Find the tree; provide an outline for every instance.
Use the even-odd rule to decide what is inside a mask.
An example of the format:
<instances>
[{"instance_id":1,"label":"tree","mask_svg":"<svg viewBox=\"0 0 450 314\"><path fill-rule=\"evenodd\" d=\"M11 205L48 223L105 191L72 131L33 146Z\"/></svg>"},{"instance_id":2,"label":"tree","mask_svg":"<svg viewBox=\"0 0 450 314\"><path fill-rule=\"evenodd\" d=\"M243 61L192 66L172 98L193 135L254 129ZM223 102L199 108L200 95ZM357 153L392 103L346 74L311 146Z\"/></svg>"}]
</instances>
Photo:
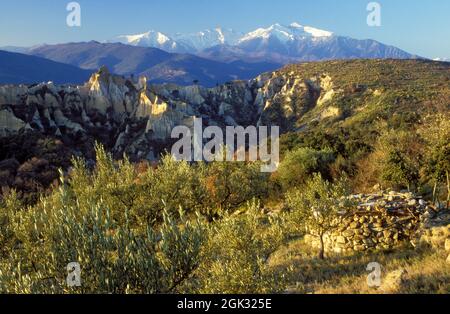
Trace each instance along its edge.
<instances>
[{"instance_id":1,"label":"tree","mask_svg":"<svg viewBox=\"0 0 450 314\"><path fill-rule=\"evenodd\" d=\"M23 206L16 191L14 189L5 193L2 199L0 199L0 260L3 258L8 256L14 248L14 243L17 242L17 238L14 233L14 227L18 225L19 221L18 217Z\"/></svg>"},{"instance_id":2,"label":"tree","mask_svg":"<svg viewBox=\"0 0 450 314\"><path fill-rule=\"evenodd\" d=\"M406 186L410 191L412 183L417 184L419 177L419 169L409 162L406 156L397 150L393 150L388 153L388 157L383 166L381 175L384 182L388 182L397 186Z\"/></svg>"},{"instance_id":3,"label":"tree","mask_svg":"<svg viewBox=\"0 0 450 314\"><path fill-rule=\"evenodd\" d=\"M436 200L437 185L441 182L446 182L447 192L447 207L449 206L450 198L450 114L439 114L434 117L425 117L426 122L419 131L419 132L425 140L426 145L425 150L425 172L433 182L433 200Z\"/></svg>"},{"instance_id":4,"label":"tree","mask_svg":"<svg viewBox=\"0 0 450 314\"><path fill-rule=\"evenodd\" d=\"M166 209L162 209L162 221L158 226L134 224L126 209L123 220L116 220L108 204L114 204L101 198L84 200L90 193L82 194L82 198L77 198L69 184L62 184L50 196L41 198L40 202L26 211L20 211L0 223L8 232L8 238L0 237L0 244L10 246L3 240L16 239L14 243L20 243L20 248L9 247L6 257L0 256L0 293L172 293L180 291L200 264L200 254L206 235L206 226L200 216L190 218L181 211L174 216ZM69 288L66 283L66 267L69 262L78 262L82 268L82 287ZM12 210L16 206L16 199L12 195L4 205ZM83 189L92 189L89 185Z\"/></svg>"},{"instance_id":5,"label":"tree","mask_svg":"<svg viewBox=\"0 0 450 314\"><path fill-rule=\"evenodd\" d=\"M307 181L304 187L288 192L286 196L287 205L293 210L292 214L294 219L304 231L319 238L320 244L319 258L323 260L325 256L324 235L335 230L338 226L337 219L342 211L351 205L348 201L342 204L342 197L348 194L346 179L343 179L334 184L322 178L321 174L314 174L312 178Z\"/></svg>"},{"instance_id":6,"label":"tree","mask_svg":"<svg viewBox=\"0 0 450 314\"><path fill-rule=\"evenodd\" d=\"M269 257L283 242L282 224L279 220L265 216L261 213L258 201L250 201L244 208L245 212L241 215L225 215L222 220L214 222L212 228L208 229L208 239L202 251L201 264L196 274L199 280L199 293L279 293L285 288L283 278L271 269L267 262Z\"/></svg>"},{"instance_id":7,"label":"tree","mask_svg":"<svg viewBox=\"0 0 450 314\"><path fill-rule=\"evenodd\" d=\"M75 200L83 206L88 206L89 202L102 200L111 211L114 219L123 222L127 213L128 220L137 226L161 224L163 210L167 209L172 215L177 215L180 207L187 212L192 213L200 210L205 196L200 179L203 172L203 165L191 166L185 161L176 161L169 155L165 155L159 163L156 168L149 167L144 171L138 172L135 165L126 158L116 162L112 157L100 144L96 146L96 168L92 171L88 170L83 159L77 159L73 161L74 166L69 177L70 192Z\"/></svg>"},{"instance_id":8,"label":"tree","mask_svg":"<svg viewBox=\"0 0 450 314\"><path fill-rule=\"evenodd\" d=\"M208 165L205 175L202 179L207 195L204 206L202 211L211 219L220 217L221 215L235 210L254 198L261 198L267 195L268 189L267 183L268 179L268 175L260 171L260 162L213 162Z\"/></svg>"},{"instance_id":9,"label":"tree","mask_svg":"<svg viewBox=\"0 0 450 314\"><path fill-rule=\"evenodd\" d=\"M435 186L433 194L433 198L437 197L436 196L436 186L438 182L446 181L447 189L447 198L446 200L448 208L450 200L450 142L446 144L442 143L431 148L431 154L428 162L428 170L435 182Z\"/></svg>"},{"instance_id":10,"label":"tree","mask_svg":"<svg viewBox=\"0 0 450 314\"><path fill-rule=\"evenodd\" d=\"M419 187L420 179L420 172L423 162L423 141L414 130L403 131L395 130L390 130L382 133L375 146L375 151L373 155L373 161L378 173L378 179L383 183L397 188L401 187L405 187L409 190Z\"/></svg>"},{"instance_id":11,"label":"tree","mask_svg":"<svg viewBox=\"0 0 450 314\"><path fill-rule=\"evenodd\" d=\"M311 177L313 173L320 173L324 177L329 177L329 165L335 160L333 152L329 149L319 150L315 150L311 148L304 148L302 147L288 152L278 168L278 178L284 190L303 184Z\"/></svg>"}]
</instances>

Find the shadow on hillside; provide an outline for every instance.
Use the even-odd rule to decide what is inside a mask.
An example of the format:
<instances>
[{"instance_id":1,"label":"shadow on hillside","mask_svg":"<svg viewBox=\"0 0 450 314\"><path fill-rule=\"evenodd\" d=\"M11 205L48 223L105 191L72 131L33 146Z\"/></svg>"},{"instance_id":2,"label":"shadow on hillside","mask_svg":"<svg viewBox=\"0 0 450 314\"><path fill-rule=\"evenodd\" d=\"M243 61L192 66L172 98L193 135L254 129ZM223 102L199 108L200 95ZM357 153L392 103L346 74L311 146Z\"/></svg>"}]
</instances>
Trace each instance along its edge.
<instances>
[{"instance_id":1,"label":"shadow on hillside","mask_svg":"<svg viewBox=\"0 0 450 314\"><path fill-rule=\"evenodd\" d=\"M288 282L288 286L294 287L295 293L313 293L315 289L313 287L324 285L329 286L339 286L346 282L353 282L353 289L358 290L358 286L354 284L356 280L360 284L365 284L365 278L371 272L367 270L368 263L376 262L383 266L390 265L387 267L401 267L409 261L413 259L419 259L430 252L427 250L415 250L407 246L393 250L377 251L347 255L330 255L326 259L322 260L317 257L317 251L311 248L302 241L298 241L293 245L291 244L284 248L280 255L274 257L271 262L273 270L278 273L283 273ZM425 276L410 279L415 281L411 286L415 286L416 281L423 281L425 290L433 283L432 276ZM444 282L449 279L440 277L438 281L434 280L436 282ZM434 289L427 291L437 291Z\"/></svg>"},{"instance_id":2,"label":"shadow on hillside","mask_svg":"<svg viewBox=\"0 0 450 314\"><path fill-rule=\"evenodd\" d=\"M408 294L412 293L419 294L427 294L431 292L437 293L450 294L450 273L447 274L438 276L435 274L421 274L409 276L398 292Z\"/></svg>"}]
</instances>

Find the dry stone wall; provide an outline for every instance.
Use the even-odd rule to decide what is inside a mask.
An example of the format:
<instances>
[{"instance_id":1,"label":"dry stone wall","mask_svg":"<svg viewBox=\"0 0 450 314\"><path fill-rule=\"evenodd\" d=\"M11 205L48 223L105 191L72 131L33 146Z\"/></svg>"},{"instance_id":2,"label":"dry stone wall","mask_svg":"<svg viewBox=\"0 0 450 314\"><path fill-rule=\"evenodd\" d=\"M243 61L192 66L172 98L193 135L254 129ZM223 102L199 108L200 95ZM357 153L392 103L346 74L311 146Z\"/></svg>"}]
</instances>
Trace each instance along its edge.
<instances>
[{"instance_id":1,"label":"dry stone wall","mask_svg":"<svg viewBox=\"0 0 450 314\"><path fill-rule=\"evenodd\" d=\"M446 260L450 265L450 210L443 210L436 212L428 212L423 215L421 227L417 233L415 239L413 239L412 243L415 247L419 247L425 245L430 246L434 249L440 252L444 252L443 256L446 256Z\"/></svg>"},{"instance_id":2,"label":"dry stone wall","mask_svg":"<svg viewBox=\"0 0 450 314\"><path fill-rule=\"evenodd\" d=\"M380 192L372 194L360 194L350 196L350 199L356 203L355 208L351 211L341 215L336 221L337 227L332 231L325 234L324 239L325 252L343 253L347 252L362 251L378 249L389 249L393 248L401 243L415 241L417 237L418 231L425 227L435 213L435 209L420 197L414 195L408 192L403 193L399 192L390 191L388 192ZM306 241L315 247L320 247L319 239L312 230L310 234L306 236Z\"/></svg>"}]
</instances>

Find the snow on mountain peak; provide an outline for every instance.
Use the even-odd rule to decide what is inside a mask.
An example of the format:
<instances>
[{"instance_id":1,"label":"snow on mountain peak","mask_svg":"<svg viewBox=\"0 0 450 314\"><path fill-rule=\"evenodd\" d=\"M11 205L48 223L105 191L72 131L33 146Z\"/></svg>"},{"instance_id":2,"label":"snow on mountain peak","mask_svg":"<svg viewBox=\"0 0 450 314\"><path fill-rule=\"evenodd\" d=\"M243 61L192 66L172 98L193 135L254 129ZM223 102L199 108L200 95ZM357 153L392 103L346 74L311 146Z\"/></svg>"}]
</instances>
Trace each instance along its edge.
<instances>
[{"instance_id":1,"label":"snow on mountain peak","mask_svg":"<svg viewBox=\"0 0 450 314\"><path fill-rule=\"evenodd\" d=\"M214 29L209 29L194 33L177 33L172 36L153 30L142 34L132 35L125 35L116 37L115 42L120 42L131 45L153 47L175 52L195 51L199 51L219 45L227 45L232 46L255 39L260 39L267 40L270 38L277 38L280 42L285 43L307 38L318 39L332 37L334 33L293 22L287 26L276 23L266 28L259 28L246 34L241 33L230 29L226 29L218 27Z\"/></svg>"},{"instance_id":2,"label":"snow on mountain peak","mask_svg":"<svg viewBox=\"0 0 450 314\"><path fill-rule=\"evenodd\" d=\"M450 62L450 58L443 58L437 57L439 58L434 58L433 61L448 62Z\"/></svg>"},{"instance_id":3,"label":"snow on mountain peak","mask_svg":"<svg viewBox=\"0 0 450 314\"><path fill-rule=\"evenodd\" d=\"M151 30L145 33L133 35L126 35L118 36L118 40L121 42L133 45L142 46L146 45L151 46L156 45L156 46L160 45L164 45L171 41L170 37L158 31Z\"/></svg>"},{"instance_id":4,"label":"snow on mountain peak","mask_svg":"<svg viewBox=\"0 0 450 314\"><path fill-rule=\"evenodd\" d=\"M307 26L303 26L300 24L295 22L287 26L280 25L279 23L274 24L267 28L259 28L256 30L248 33L238 41L243 42L251 40L258 38L266 39L266 40L272 37L275 37L282 42L292 41L296 40L310 37L315 38L320 38L329 37L334 34L331 32Z\"/></svg>"},{"instance_id":5,"label":"snow on mountain peak","mask_svg":"<svg viewBox=\"0 0 450 314\"><path fill-rule=\"evenodd\" d=\"M288 27L294 34L300 36L317 37L329 37L333 36L333 33L328 31L323 30L308 26L304 26L296 22L292 22Z\"/></svg>"},{"instance_id":6,"label":"snow on mountain peak","mask_svg":"<svg viewBox=\"0 0 450 314\"><path fill-rule=\"evenodd\" d=\"M289 25L291 28L302 28L303 26L301 24L294 22Z\"/></svg>"},{"instance_id":7,"label":"snow on mountain peak","mask_svg":"<svg viewBox=\"0 0 450 314\"><path fill-rule=\"evenodd\" d=\"M330 37L334 34L333 33L328 31L322 30L315 28L307 26L306 26L303 28L305 32L311 34L312 37Z\"/></svg>"},{"instance_id":8,"label":"snow on mountain peak","mask_svg":"<svg viewBox=\"0 0 450 314\"><path fill-rule=\"evenodd\" d=\"M289 31L289 29L279 24L274 24L267 28L259 28L254 31L248 33L238 41L241 42L239 43L259 38L265 39L266 40L274 36L278 39L283 42L289 41L294 39L294 38L293 34Z\"/></svg>"},{"instance_id":9,"label":"snow on mountain peak","mask_svg":"<svg viewBox=\"0 0 450 314\"><path fill-rule=\"evenodd\" d=\"M232 45L237 44L238 39L243 35L231 29L224 29L219 27L211 30L209 29L195 33L182 34L178 33L173 36L174 40L182 43L191 47L196 50L201 50L212 47L218 45L224 45L222 44Z\"/></svg>"}]
</instances>

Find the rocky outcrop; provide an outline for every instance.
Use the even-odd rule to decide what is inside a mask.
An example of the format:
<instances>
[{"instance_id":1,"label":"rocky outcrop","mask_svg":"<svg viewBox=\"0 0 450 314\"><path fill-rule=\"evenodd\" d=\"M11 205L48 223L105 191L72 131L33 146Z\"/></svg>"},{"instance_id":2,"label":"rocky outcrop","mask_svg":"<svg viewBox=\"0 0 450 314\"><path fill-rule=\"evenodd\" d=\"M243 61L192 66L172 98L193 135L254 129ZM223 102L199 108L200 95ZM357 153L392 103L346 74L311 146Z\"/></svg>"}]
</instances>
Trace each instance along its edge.
<instances>
[{"instance_id":1,"label":"rocky outcrop","mask_svg":"<svg viewBox=\"0 0 450 314\"><path fill-rule=\"evenodd\" d=\"M283 131L287 131L299 128L298 120L309 110L318 105L318 101L323 97L331 100L332 96L323 96L329 92L322 87L331 85L331 78L325 75L308 79L304 79L300 74L293 71L288 73L276 73L276 75L264 75L257 78L254 83L257 88L257 92L255 101L255 105L261 115L258 121L259 125L279 125Z\"/></svg>"},{"instance_id":2,"label":"rocky outcrop","mask_svg":"<svg viewBox=\"0 0 450 314\"><path fill-rule=\"evenodd\" d=\"M58 168L68 169L73 156L85 157L91 165L94 158L94 145L96 141L100 142L117 158L122 158L125 153L133 161L157 159L160 152L170 149L172 129L179 124L192 128L194 117L201 117L205 126L214 125L223 127L237 124L245 126L256 124L260 116L255 98L258 89L264 85L263 78L257 85L254 81L248 82L235 82L211 88L205 88L197 85L186 87L180 87L172 84L148 85L144 76L136 80L113 75L104 67L97 72L83 85L78 86L64 85L56 85L51 82L29 85L0 85L0 161L7 161L0 166L0 196L3 190L13 188L23 192L23 196L32 202L37 193L46 190L58 177ZM265 96L271 98L270 93Z\"/></svg>"},{"instance_id":3,"label":"rocky outcrop","mask_svg":"<svg viewBox=\"0 0 450 314\"><path fill-rule=\"evenodd\" d=\"M125 153L133 159L140 159L158 155L158 148L169 142L172 129L178 125L192 126L193 117L202 117L204 126L213 125L224 127L228 125L282 125L282 131L293 130L299 117L319 100L325 101L331 97L329 93L333 89L332 79L326 75L306 80L293 73L267 73L247 82L241 81L232 82L212 88L205 88L197 85L182 87L173 84L149 85L143 76L138 81L110 74L107 68L102 67L98 72L94 73L88 82L81 86L59 86L50 82L27 86L0 86L0 136L13 136L20 133L35 132L61 139L65 142L85 142L89 139L98 140L112 150L113 154L120 157Z\"/></svg>"},{"instance_id":4,"label":"rocky outcrop","mask_svg":"<svg viewBox=\"0 0 450 314\"><path fill-rule=\"evenodd\" d=\"M35 132L61 139L64 143L81 142L91 139L100 141L118 157L126 153L132 158L157 154L156 146L164 145L170 138L170 131L174 125L190 125L193 117L201 117L205 126L212 125L222 126L229 125L255 125L280 126L281 132L317 130L317 124L333 127L346 127L345 120L359 115L354 121L356 127L362 126L362 121L373 123L374 119L367 120L363 112L367 106L382 101L388 87L392 89L393 95L406 95L408 90L396 83L408 73L409 83L424 89L439 85L439 77L448 77L449 65L438 63L431 64L420 61L370 60L349 61L333 61L292 65L277 71L263 74L249 81L234 81L211 88L206 88L195 84L191 86L179 86L171 84L148 85L144 77L137 80L111 74L105 67L94 73L86 84L78 86L56 85L50 82L32 85L0 86L0 136L11 136L18 133ZM448 93L445 88L437 91L436 104L448 104ZM395 99L406 104L409 99ZM419 106L425 111L430 111L427 106ZM388 78L383 77L387 68L389 73ZM430 86L422 82L432 81Z\"/></svg>"},{"instance_id":5,"label":"rocky outcrop","mask_svg":"<svg viewBox=\"0 0 450 314\"><path fill-rule=\"evenodd\" d=\"M26 127L26 123L22 120L16 117L12 111L10 109L6 108L7 109L0 110L0 135L3 136L20 131Z\"/></svg>"},{"instance_id":6,"label":"rocky outcrop","mask_svg":"<svg viewBox=\"0 0 450 314\"><path fill-rule=\"evenodd\" d=\"M4 137L17 135L22 133L37 132L49 136L60 138L65 142L81 141L89 139L97 140L114 149L113 153L120 155L126 152L128 146L132 147L144 134L147 140L145 149L147 154L152 150L151 143L153 139L165 140L170 134L170 129L175 125L180 123L194 113L187 110L178 110L183 106L179 106L175 103L151 92L147 87L145 79L136 82L117 76L111 75L106 68L101 68L84 86L57 86L50 82L29 86L2 86L0 90L0 136ZM183 108L188 108L190 104L185 104Z\"/></svg>"}]
</instances>

